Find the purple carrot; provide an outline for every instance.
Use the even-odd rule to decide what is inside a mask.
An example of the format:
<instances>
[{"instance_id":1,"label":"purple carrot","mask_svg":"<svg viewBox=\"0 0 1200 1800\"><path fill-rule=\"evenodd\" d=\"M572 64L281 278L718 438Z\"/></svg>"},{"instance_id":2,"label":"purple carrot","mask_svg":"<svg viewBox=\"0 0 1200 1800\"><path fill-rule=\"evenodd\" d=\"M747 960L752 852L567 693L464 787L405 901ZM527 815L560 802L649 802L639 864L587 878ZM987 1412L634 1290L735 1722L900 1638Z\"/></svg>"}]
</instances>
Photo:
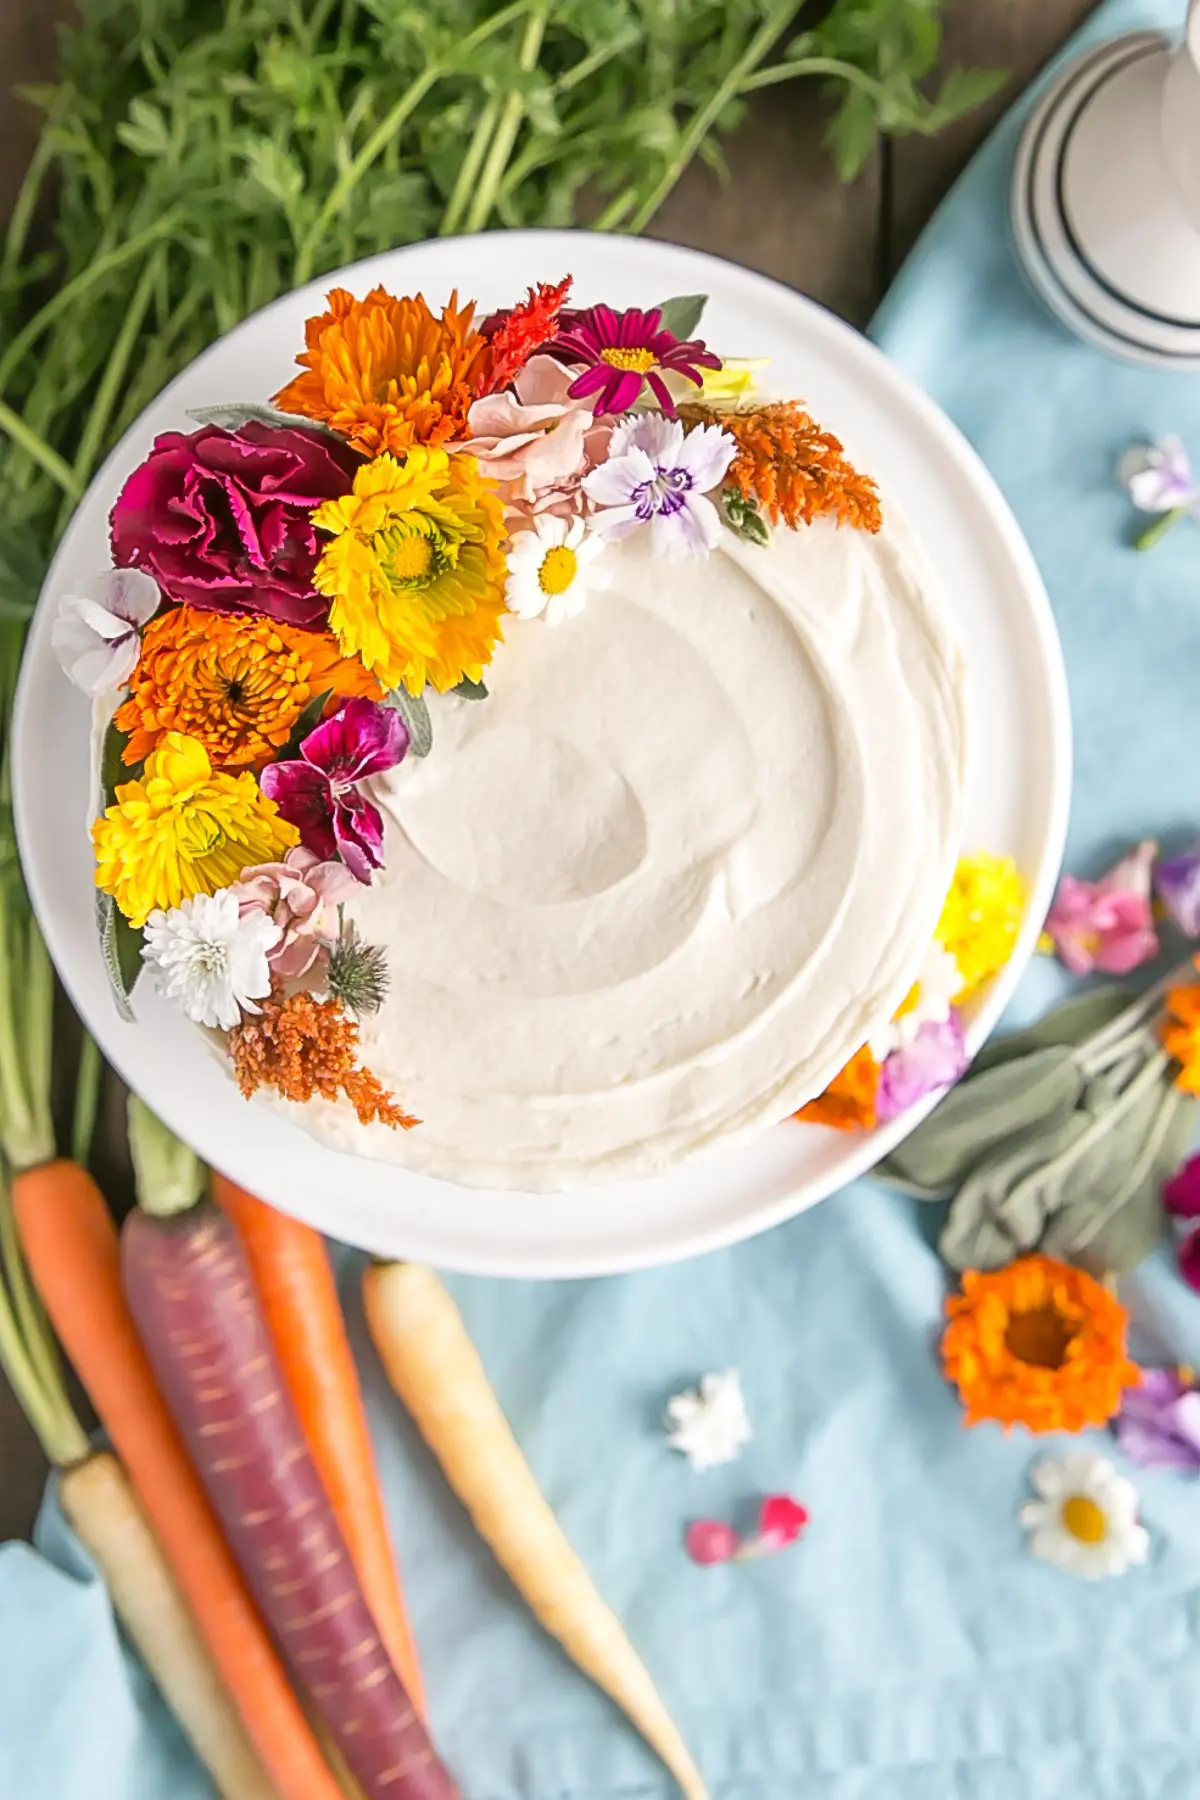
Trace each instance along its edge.
<instances>
[{"instance_id":1,"label":"purple carrot","mask_svg":"<svg viewBox=\"0 0 1200 1800\"><path fill-rule=\"evenodd\" d=\"M122 1270L128 1303L165 1398L261 1613L279 1643L299 1692L327 1730L368 1800L458 1800L458 1794L382 1645L284 1383L237 1234L224 1214L206 1200L172 1217L134 1210L122 1233Z\"/></svg>"}]
</instances>

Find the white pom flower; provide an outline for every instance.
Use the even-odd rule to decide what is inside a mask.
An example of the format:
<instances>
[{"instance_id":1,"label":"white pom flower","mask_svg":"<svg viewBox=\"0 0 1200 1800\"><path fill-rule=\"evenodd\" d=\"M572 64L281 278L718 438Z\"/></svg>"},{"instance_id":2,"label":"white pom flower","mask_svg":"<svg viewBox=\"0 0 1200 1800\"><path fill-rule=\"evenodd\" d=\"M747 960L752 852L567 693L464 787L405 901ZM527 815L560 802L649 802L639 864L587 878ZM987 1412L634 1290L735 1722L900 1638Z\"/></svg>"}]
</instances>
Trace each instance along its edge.
<instances>
[{"instance_id":1,"label":"white pom flower","mask_svg":"<svg viewBox=\"0 0 1200 1800\"><path fill-rule=\"evenodd\" d=\"M240 917L237 898L229 888L210 895L198 895L167 911L156 909L146 922L143 958L157 972L162 990L196 1024L229 1031L239 1023L243 1012L258 1013L255 1001L269 994L272 978L267 956L280 940L280 927L263 911L252 911Z\"/></svg>"},{"instance_id":2,"label":"white pom flower","mask_svg":"<svg viewBox=\"0 0 1200 1800\"><path fill-rule=\"evenodd\" d=\"M950 1017L954 1001L965 985L956 958L939 941L934 941L926 952L913 987L899 1013L891 1020L876 1029L869 1041L869 1049L876 1062L882 1064L894 1051L911 1047L925 1024L945 1024Z\"/></svg>"},{"instance_id":3,"label":"white pom flower","mask_svg":"<svg viewBox=\"0 0 1200 1800\"><path fill-rule=\"evenodd\" d=\"M667 1441L670 1447L686 1455L693 1469L700 1471L736 1460L742 1449L753 1437L737 1370L730 1370L722 1374L712 1373L702 1376L698 1389L686 1391L669 1399L666 1410L668 1426Z\"/></svg>"},{"instance_id":4,"label":"white pom flower","mask_svg":"<svg viewBox=\"0 0 1200 1800\"><path fill-rule=\"evenodd\" d=\"M1132 1565L1146 1562L1149 1551L1149 1534L1138 1521L1138 1494L1133 1482L1117 1474L1109 1460L1089 1452L1070 1452L1059 1458L1046 1458L1037 1464L1029 1477L1041 1498L1023 1503L1018 1518L1030 1535L1029 1549L1035 1555L1085 1579L1093 1580L1122 1574Z\"/></svg>"},{"instance_id":5,"label":"white pom flower","mask_svg":"<svg viewBox=\"0 0 1200 1800\"><path fill-rule=\"evenodd\" d=\"M122 687L132 674L140 654L140 629L154 616L162 598L157 584L146 572L131 568L106 571L94 579L86 591L63 594L51 633L52 645L65 672L76 685L93 698Z\"/></svg>"},{"instance_id":6,"label":"white pom flower","mask_svg":"<svg viewBox=\"0 0 1200 1800\"><path fill-rule=\"evenodd\" d=\"M552 627L581 612L590 593L607 587L612 574L595 564L604 546L600 538L588 531L582 519L568 521L548 513L535 518L532 529L517 531L507 555L506 602L511 612L526 620L541 616Z\"/></svg>"}]
</instances>

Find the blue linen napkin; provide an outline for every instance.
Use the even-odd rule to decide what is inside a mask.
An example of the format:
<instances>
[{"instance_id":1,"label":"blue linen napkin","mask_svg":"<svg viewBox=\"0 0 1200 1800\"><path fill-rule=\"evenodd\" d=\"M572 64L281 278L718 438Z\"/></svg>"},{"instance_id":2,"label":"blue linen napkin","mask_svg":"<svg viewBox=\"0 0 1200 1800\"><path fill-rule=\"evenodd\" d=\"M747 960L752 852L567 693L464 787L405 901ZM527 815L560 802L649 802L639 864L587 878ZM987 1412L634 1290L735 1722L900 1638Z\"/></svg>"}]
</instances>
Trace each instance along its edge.
<instances>
[{"instance_id":1,"label":"blue linen napkin","mask_svg":"<svg viewBox=\"0 0 1200 1800\"><path fill-rule=\"evenodd\" d=\"M650 1665L721 1800L1200 1800L1200 1485L1165 1474L1139 1476L1152 1560L1119 1581L1089 1586L1029 1558L1015 1517L1033 1459L1064 1444L984 1427L966 1432L934 1356L945 1285L927 1212L863 1182L772 1235L697 1262L617 1280L572 1284L451 1282L507 1413L563 1524ZM1069 865L1087 873L1141 834L1171 837L1198 824L1196 667L1200 667L1200 541L1186 524L1145 559L1128 551L1129 511L1111 476L1116 456L1132 438L1177 430L1200 452L1200 382L1115 366L1067 337L1028 298L1006 242L1005 193L1018 116L1001 125L926 233L876 321L877 338L955 417L998 477L1033 544L1055 603L1072 686L1079 760ZM667 1800L674 1790L635 1736L535 1627L483 1549L387 1390L364 1336L357 1300L360 1259L347 1255L341 1271L439 1739L468 1800ZM210 1792L148 1682L120 1645L106 1602L50 1495L38 1528L38 1553L17 1544L0 1551L0 1798L28 1800L202 1800ZM739 1366L757 1434L740 1464L697 1476L662 1444L662 1402L705 1370ZM791 1491L813 1518L802 1543L758 1564L701 1570L682 1555L682 1528L691 1516L743 1519L761 1493ZM1149 1358L1200 1357L1200 1306L1161 1255L1125 1285ZM1143 24L1176 25L1179 6L1122 3L1103 7L1084 39ZM1043 963L1024 984L1022 1010L1047 1004L1061 976Z\"/></svg>"}]
</instances>

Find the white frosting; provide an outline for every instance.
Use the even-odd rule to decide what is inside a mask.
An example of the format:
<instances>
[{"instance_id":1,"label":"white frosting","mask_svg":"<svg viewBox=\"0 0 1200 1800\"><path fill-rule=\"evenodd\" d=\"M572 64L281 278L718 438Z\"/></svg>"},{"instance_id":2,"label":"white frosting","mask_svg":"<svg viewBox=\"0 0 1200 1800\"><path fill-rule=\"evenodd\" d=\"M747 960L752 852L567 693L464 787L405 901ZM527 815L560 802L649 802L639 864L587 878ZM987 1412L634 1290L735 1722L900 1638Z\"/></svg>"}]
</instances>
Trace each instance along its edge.
<instances>
[{"instance_id":1,"label":"white frosting","mask_svg":"<svg viewBox=\"0 0 1200 1800\"><path fill-rule=\"evenodd\" d=\"M381 1013L362 1022L362 1058L423 1124L409 1133L360 1126L345 1103L280 1104L307 1130L335 1146L470 1185L549 1190L646 1173L777 1123L818 1092L907 993L934 929L959 845L964 749L962 656L907 533L892 520L878 536L821 522L754 548L729 535L707 562L674 564L653 557L643 537L612 548L613 586L562 628L511 620L488 675L489 699L434 702L434 750L373 784L386 820L385 871L349 905L366 940L387 946L392 985Z\"/></svg>"}]
</instances>

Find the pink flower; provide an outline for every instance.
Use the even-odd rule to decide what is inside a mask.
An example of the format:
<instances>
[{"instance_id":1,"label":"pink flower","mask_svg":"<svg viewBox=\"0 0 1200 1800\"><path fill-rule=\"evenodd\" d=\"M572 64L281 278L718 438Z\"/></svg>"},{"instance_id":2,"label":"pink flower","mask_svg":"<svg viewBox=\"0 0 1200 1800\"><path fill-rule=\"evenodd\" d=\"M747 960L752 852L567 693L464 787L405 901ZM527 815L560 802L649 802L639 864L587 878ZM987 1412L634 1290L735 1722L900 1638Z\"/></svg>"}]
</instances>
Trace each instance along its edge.
<instances>
[{"instance_id":1,"label":"pink flower","mask_svg":"<svg viewBox=\"0 0 1200 1800\"><path fill-rule=\"evenodd\" d=\"M756 1531L743 1538L733 1527L721 1521L709 1520L692 1521L685 1530L685 1550L692 1560L703 1566L749 1560L781 1550L797 1540L809 1522L809 1514L803 1506L787 1495L773 1495L763 1500L759 1509Z\"/></svg>"},{"instance_id":2,"label":"pink flower","mask_svg":"<svg viewBox=\"0 0 1200 1800\"><path fill-rule=\"evenodd\" d=\"M1200 1219L1200 1155L1190 1157L1163 1186L1161 1197L1164 1209L1171 1216L1184 1219Z\"/></svg>"},{"instance_id":3,"label":"pink flower","mask_svg":"<svg viewBox=\"0 0 1200 1800\"><path fill-rule=\"evenodd\" d=\"M276 803L281 815L299 828L302 843L324 862L339 857L358 881L368 884L382 861L383 821L378 810L361 791L360 783L399 764L407 752L411 737L398 711L372 700L355 696L301 741L297 758L267 765L260 778L261 790Z\"/></svg>"},{"instance_id":4,"label":"pink flower","mask_svg":"<svg viewBox=\"0 0 1200 1800\"><path fill-rule=\"evenodd\" d=\"M731 1525L719 1521L701 1520L689 1523L685 1535L685 1547L692 1560L703 1566L710 1566L733 1560L742 1541Z\"/></svg>"},{"instance_id":5,"label":"pink flower","mask_svg":"<svg viewBox=\"0 0 1200 1800\"><path fill-rule=\"evenodd\" d=\"M1178 1261L1180 1272L1186 1282L1195 1292L1200 1293L1200 1229L1191 1231L1178 1248Z\"/></svg>"},{"instance_id":6,"label":"pink flower","mask_svg":"<svg viewBox=\"0 0 1200 1800\"><path fill-rule=\"evenodd\" d=\"M580 484L584 475L606 457L613 425L596 422L589 402L569 398L570 374L549 356L534 356L518 376L514 392L492 393L474 402L467 419L471 437L453 448L476 457L483 472L498 482L499 493L509 512L529 518L548 511L567 518L582 510Z\"/></svg>"},{"instance_id":7,"label":"pink flower","mask_svg":"<svg viewBox=\"0 0 1200 1800\"><path fill-rule=\"evenodd\" d=\"M1147 840L1096 883L1063 876L1045 928L1062 962L1077 976L1097 970L1114 975L1124 975L1157 955L1159 943L1153 922L1151 895L1151 871L1158 846Z\"/></svg>"},{"instance_id":8,"label":"pink flower","mask_svg":"<svg viewBox=\"0 0 1200 1800\"><path fill-rule=\"evenodd\" d=\"M272 972L286 979L297 980L309 972L339 935L338 906L355 892L357 881L343 862L321 861L315 852L299 844L288 851L282 862L248 867L231 890L238 901L240 918L261 911L280 928L280 940L266 955Z\"/></svg>"},{"instance_id":9,"label":"pink flower","mask_svg":"<svg viewBox=\"0 0 1200 1800\"><path fill-rule=\"evenodd\" d=\"M661 326L662 309L615 311L605 305L570 314L569 320L560 320L560 330L551 347L554 354L588 366L571 382L570 395L581 400L594 394L597 413L619 414L628 411L639 399L645 382L664 411L673 418L677 409L660 372L670 372L701 386L701 369L720 369L722 361L699 340L681 341Z\"/></svg>"},{"instance_id":10,"label":"pink flower","mask_svg":"<svg viewBox=\"0 0 1200 1800\"><path fill-rule=\"evenodd\" d=\"M967 1058L960 1015L953 1010L945 1021L928 1021L922 1025L912 1042L889 1055L883 1065L876 1094L876 1118L881 1123L898 1117L931 1093L952 1085L965 1070Z\"/></svg>"},{"instance_id":11,"label":"pink flower","mask_svg":"<svg viewBox=\"0 0 1200 1800\"><path fill-rule=\"evenodd\" d=\"M150 454L126 481L110 516L113 560L120 567L138 567L154 578L169 599L202 608L259 613L306 629L324 628L329 602L314 589L311 578L322 547L310 517L317 504L349 493L360 458L346 445L321 433L249 422L233 433L210 424L190 434L170 432L158 436Z\"/></svg>"}]
</instances>

